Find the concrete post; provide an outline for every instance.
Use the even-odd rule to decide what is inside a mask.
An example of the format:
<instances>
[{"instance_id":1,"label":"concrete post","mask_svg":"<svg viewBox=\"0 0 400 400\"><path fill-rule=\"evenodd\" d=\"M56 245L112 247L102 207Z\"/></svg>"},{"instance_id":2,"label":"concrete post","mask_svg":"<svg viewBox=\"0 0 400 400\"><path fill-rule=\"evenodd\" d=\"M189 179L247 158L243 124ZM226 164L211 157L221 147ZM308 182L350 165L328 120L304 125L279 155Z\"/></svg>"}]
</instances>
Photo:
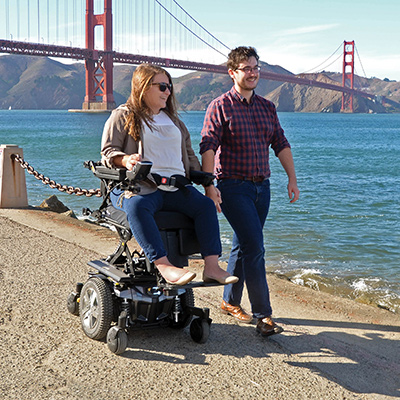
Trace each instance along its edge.
<instances>
[{"instance_id":1,"label":"concrete post","mask_svg":"<svg viewBox=\"0 0 400 400\"><path fill-rule=\"evenodd\" d=\"M0 208L23 208L28 207L27 191L26 187L25 172L23 168L21 168L20 164L10 158L12 154L17 154L23 159L23 150L16 145L0 145Z\"/></svg>"}]
</instances>

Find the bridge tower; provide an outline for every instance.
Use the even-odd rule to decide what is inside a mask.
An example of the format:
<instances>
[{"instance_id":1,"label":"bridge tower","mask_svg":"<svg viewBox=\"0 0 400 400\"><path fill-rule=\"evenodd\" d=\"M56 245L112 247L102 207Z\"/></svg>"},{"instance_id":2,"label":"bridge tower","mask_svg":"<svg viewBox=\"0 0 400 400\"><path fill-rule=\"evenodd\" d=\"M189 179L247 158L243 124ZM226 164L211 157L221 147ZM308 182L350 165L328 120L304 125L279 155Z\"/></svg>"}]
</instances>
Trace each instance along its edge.
<instances>
[{"instance_id":1,"label":"bridge tower","mask_svg":"<svg viewBox=\"0 0 400 400\"><path fill-rule=\"evenodd\" d=\"M343 87L349 87L354 90L354 51L355 41L344 41L343 63L342 84ZM353 94L342 92L342 101L341 112L353 112Z\"/></svg>"},{"instance_id":2,"label":"bridge tower","mask_svg":"<svg viewBox=\"0 0 400 400\"><path fill-rule=\"evenodd\" d=\"M104 14L94 14L94 0L86 0L86 48L93 51L93 55L91 59L86 59L85 63L86 75L86 92L84 101L82 106L83 110L110 110L116 107L113 94L113 60L112 37L112 0L104 0ZM99 58L95 48L95 27L99 25L103 26L104 44L104 56Z\"/></svg>"}]
</instances>

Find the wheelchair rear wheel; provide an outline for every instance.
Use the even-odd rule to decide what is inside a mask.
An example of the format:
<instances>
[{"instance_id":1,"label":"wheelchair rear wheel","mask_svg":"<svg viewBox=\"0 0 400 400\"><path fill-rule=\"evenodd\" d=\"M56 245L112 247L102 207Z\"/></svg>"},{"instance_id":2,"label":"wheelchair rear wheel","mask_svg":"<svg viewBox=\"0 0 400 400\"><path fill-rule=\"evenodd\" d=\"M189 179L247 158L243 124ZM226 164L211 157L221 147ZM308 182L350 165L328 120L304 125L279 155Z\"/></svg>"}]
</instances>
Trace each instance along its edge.
<instances>
[{"instance_id":1,"label":"wheelchair rear wheel","mask_svg":"<svg viewBox=\"0 0 400 400\"><path fill-rule=\"evenodd\" d=\"M113 317L113 302L111 290L106 282L102 278L94 277L88 280L84 285L81 292L79 306L79 313L81 321L81 325L84 332L87 336L95 340L99 340L104 338L111 325Z\"/></svg>"}]
</instances>

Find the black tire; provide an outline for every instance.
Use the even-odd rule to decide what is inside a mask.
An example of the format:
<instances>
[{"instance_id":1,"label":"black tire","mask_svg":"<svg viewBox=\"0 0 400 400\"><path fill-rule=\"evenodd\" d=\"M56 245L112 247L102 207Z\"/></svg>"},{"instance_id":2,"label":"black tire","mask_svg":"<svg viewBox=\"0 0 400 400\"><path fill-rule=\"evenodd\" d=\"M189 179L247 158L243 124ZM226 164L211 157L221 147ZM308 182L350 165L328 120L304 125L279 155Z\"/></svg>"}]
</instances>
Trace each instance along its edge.
<instances>
[{"instance_id":1,"label":"black tire","mask_svg":"<svg viewBox=\"0 0 400 400\"><path fill-rule=\"evenodd\" d=\"M81 292L79 307L79 313L81 321L81 325L84 332L87 336L95 340L103 339L106 335L111 325L113 317L113 302L111 290L105 281L97 277L92 277L84 285Z\"/></svg>"},{"instance_id":2,"label":"black tire","mask_svg":"<svg viewBox=\"0 0 400 400\"><path fill-rule=\"evenodd\" d=\"M126 349L128 342L128 336L125 330L116 326L112 326L108 331L107 336L107 343L109 350L115 354L122 354Z\"/></svg>"},{"instance_id":3,"label":"black tire","mask_svg":"<svg viewBox=\"0 0 400 400\"><path fill-rule=\"evenodd\" d=\"M191 323L190 328L190 333L191 337L195 342L200 343L205 343L208 339L210 332L210 324L207 320L199 318L195 318Z\"/></svg>"},{"instance_id":4,"label":"black tire","mask_svg":"<svg viewBox=\"0 0 400 400\"><path fill-rule=\"evenodd\" d=\"M171 315L169 323L169 327L176 329L183 329L189 325L192 320L192 315L187 310L187 306L194 307L195 303L193 289L189 288L183 294L179 296L181 303L182 312L178 315L178 321L175 320L174 314Z\"/></svg>"},{"instance_id":5,"label":"black tire","mask_svg":"<svg viewBox=\"0 0 400 400\"><path fill-rule=\"evenodd\" d=\"M77 293L73 292L71 292L68 297L67 300L67 308L70 313L77 316L79 315L79 305L77 301L78 297Z\"/></svg>"}]
</instances>

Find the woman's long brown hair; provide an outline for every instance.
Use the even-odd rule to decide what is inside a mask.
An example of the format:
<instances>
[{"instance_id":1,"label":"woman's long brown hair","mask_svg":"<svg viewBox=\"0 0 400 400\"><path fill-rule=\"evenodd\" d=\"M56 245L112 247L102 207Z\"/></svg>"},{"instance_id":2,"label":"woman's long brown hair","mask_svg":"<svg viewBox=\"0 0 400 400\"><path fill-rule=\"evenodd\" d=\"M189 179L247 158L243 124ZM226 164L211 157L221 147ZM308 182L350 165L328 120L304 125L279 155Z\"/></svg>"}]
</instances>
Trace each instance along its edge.
<instances>
[{"instance_id":1,"label":"woman's long brown hair","mask_svg":"<svg viewBox=\"0 0 400 400\"><path fill-rule=\"evenodd\" d=\"M144 122L150 127L153 120L151 111L144 101L144 94L150 89L152 81L155 75L159 74L163 74L167 75L170 84L172 84L172 79L169 73L162 68L151 64L142 64L137 67L132 76L131 86L131 93L126 103L126 105L129 111L125 118L125 128L128 132L135 140L139 140L143 124ZM176 100L172 89L171 93L167 100L165 109L171 118L175 119L178 118Z\"/></svg>"}]
</instances>

